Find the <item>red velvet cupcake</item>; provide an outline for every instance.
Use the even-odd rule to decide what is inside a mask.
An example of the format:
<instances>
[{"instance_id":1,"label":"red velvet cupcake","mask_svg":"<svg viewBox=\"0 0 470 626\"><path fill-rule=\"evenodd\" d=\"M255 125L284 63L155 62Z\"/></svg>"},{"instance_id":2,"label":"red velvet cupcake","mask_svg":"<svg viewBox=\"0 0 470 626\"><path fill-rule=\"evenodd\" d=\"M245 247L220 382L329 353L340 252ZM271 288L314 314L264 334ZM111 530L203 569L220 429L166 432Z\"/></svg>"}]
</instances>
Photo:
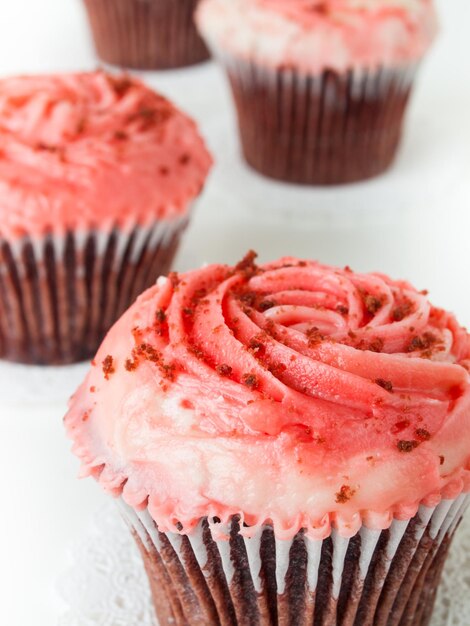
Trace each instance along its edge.
<instances>
[{"instance_id":1,"label":"red velvet cupcake","mask_svg":"<svg viewBox=\"0 0 470 626\"><path fill-rule=\"evenodd\" d=\"M211 161L194 123L165 99L134 79L97 72L68 75L17 77L0 80L0 358L37 363L62 363L85 359L93 355L109 327L141 292L153 283L159 274L168 271L189 218L191 205L202 189Z\"/></svg>"},{"instance_id":2,"label":"red velvet cupcake","mask_svg":"<svg viewBox=\"0 0 470 626\"><path fill-rule=\"evenodd\" d=\"M73 398L64 422L85 476L92 475L119 503L143 556L160 625L206 625L425 626L429 621L439 580L451 539L469 500L470 482L470 337L450 313L432 306L425 295L405 282L290 258L258 267L251 254L235 267L217 265L163 279L139 298L108 334L83 385Z\"/></svg>"},{"instance_id":3,"label":"red velvet cupcake","mask_svg":"<svg viewBox=\"0 0 470 626\"><path fill-rule=\"evenodd\" d=\"M206 41L227 72L236 104L243 154L250 165L264 175L289 182L324 185L354 182L375 176L385 171L394 160L401 138L404 118L416 71L436 32L436 17L431 0L231 0L202 0L197 13L197 24Z\"/></svg>"},{"instance_id":4,"label":"red velvet cupcake","mask_svg":"<svg viewBox=\"0 0 470 626\"><path fill-rule=\"evenodd\" d=\"M187 66L209 59L209 53L194 24L194 13L198 0L84 0L97 52L102 60L115 65L138 69L166 69Z\"/></svg>"}]
</instances>

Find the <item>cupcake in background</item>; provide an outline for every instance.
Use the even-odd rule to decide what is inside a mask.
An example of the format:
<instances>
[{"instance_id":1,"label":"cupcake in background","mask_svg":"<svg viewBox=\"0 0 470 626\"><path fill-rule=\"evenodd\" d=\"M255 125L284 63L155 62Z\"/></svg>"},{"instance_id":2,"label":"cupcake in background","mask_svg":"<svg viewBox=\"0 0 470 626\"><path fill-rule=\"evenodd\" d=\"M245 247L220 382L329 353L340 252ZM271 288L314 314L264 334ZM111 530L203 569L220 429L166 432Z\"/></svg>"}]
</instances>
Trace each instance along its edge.
<instances>
[{"instance_id":1,"label":"cupcake in background","mask_svg":"<svg viewBox=\"0 0 470 626\"><path fill-rule=\"evenodd\" d=\"M132 78L96 72L65 75L14 77L0 80L0 358L36 363L63 363L81 360L92 356L109 327L143 290L155 282L156 276L168 271L189 218L191 205L200 192L211 164L211 158L193 122L164 98Z\"/></svg>"},{"instance_id":2,"label":"cupcake in background","mask_svg":"<svg viewBox=\"0 0 470 626\"><path fill-rule=\"evenodd\" d=\"M436 32L436 15L431 0L231 0L202 0L197 15L198 26L208 45L227 71L236 105L243 152L247 162L264 175L287 182L322 185L348 183L376 176L391 166L400 142L404 118L416 71Z\"/></svg>"},{"instance_id":3,"label":"cupcake in background","mask_svg":"<svg viewBox=\"0 0 470 626\"><path fill-rule=\"evenodd\" d=\"M427 626L432 612L436 590L452 537L470 498L470 337L450 313L432 306L425 295L407 283L376 274L363 274L291 258L257 267L253 253L234 267L216 265L163 279L142 295L108 333L87 377L72 400L64 423L85 476L93 476L119 503L143 556L160 625L164 625Z\"/></svg>"},{"instance_id":4,"label":"cupcake in background","mask_svg":"<svg viewBox=\"0 0 470 626\"><path fill-rule=\"evenodd\" d=\"M209 53L194 24L194 13L198 0L84 0L98 56L107 63L129 68L153 70L175 68L196 64L209 58Z\"/></svg>"}]
</instances>

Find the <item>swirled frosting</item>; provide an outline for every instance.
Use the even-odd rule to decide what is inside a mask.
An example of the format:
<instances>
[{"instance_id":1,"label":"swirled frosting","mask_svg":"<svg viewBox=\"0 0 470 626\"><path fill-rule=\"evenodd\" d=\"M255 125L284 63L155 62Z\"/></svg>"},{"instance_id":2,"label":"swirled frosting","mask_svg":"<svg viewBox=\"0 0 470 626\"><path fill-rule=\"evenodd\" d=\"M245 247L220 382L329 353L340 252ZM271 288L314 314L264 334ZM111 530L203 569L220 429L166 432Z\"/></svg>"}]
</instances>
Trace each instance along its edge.
<instances>
[{"instance_id":1,"label":"swirled frosting","mask_svg":"<svg viewBox=\"0 0 470 626\"><path fill-rule=\"evenodd\" d=\"M305 72L316 73L328 69L339 71L354 69L403 66L416 63L425 53L435 36L437 29L436 14L431 0L203 0L197 13L197 22L203 35L216 54L229 54L269 66L292 66Z\"/></svg>"},{"instance_id":2,"label":"swirled frosting","mask_svg":"<svg viewBox=\"0 0 470 626\"><path fill-rule=\"evenodd\" d=\"M290 537L302 527L313 537L327 537L333 524L345 537L354 534L362 524L378 529L387 528L393 518L410 519L421 503L432 505L470 489L470 417L469 336L450 313L432 306L425 295L407 283L376 274L363 274L290 258L258 267L251 254L235 267L215 265L180 275L172 274L144 293L107 335L87 378L72 400L64 423L82 462L82 475L93 475L108 490L137 508L147 505L160 529L189 531L203 515L224 520L239 513L247 525L244 533L269 520L279 537Z\"/></svg>"},{"instance_id":3,"label":"swirled frosting","mask_svg":"<svg viewBox=\"0 0 470 626\"><path fill-rule=\"evenodd\" d=\"M15 77L0 80L0 236L11 240L27 234L40 236L50 232L62 234L65 230L97 228L107 231L116 225L122 228L145 225L157 218L171 219L187 211L189 203L199 194L211 164L211 159L193 122L164 98L151 90L138 80L125 75L113 76L98 72L61 75Z\"/></svg>"}]
</instances>

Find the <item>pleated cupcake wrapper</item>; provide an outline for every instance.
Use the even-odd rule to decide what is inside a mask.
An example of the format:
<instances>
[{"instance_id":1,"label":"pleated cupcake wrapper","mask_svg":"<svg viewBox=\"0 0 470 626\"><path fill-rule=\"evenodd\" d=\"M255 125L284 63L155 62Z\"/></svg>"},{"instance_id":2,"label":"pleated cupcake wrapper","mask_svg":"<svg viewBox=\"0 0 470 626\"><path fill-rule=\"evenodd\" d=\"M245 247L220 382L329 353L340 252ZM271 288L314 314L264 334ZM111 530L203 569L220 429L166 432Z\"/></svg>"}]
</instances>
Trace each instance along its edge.
<instances>
[{"instance_id":1,"label":"pleated cupcake wrapper","mask_svg":"<svg viewBox=\"0 0 470 626\"><path fill-rule=\"evenodd\" d=\"M168 271L187 221L186 217L171 221L158 221L147 227L136 226L126 233L116 228L107 233L94 230L87 232L68 232L64 237L51 235L40 239L26 237L12 244L0 238L0 358L33 363L64 363L82 360L93 356L108 329L144 289L153 284L158 276Z\"/></svg>"},{"instance_id":2,"label":"pleated cupcake wrapper","mask_svg":"<svg viewBox=\"0 0 470 626\"><path fill-rule=\"evenodd\" d=\"M194 22L194 16L197 0L84 0L88 13L94 39L98 54L103 60L111 64L139 69L160 69L180 67L200 62L209 57L208 50L197 32Z\"/></svg>"},{"instance_id":3,"label":"pleated cupcake wrapper","mask_svg":"<svg viewBox=\"0 0 470 626\"><path fill-rule=\"evenodd\" d=\"M249 538L239 534L239 521L235 518L226 525L203 519L189 536L159 531L147 510L136 511L119 499L120 509L132 532L142 553L160 626L171 624L191 626L233 625L260 626L426 626L431 617L436 591L453 534L470 501L470 496L463 494L454 500L444 500L435 508L421 506L416 516L409 521L394 520L389 530L382 531L363 528L351 539L343 538L334 529L326 540L310 539L302 530L291 540L277 540L269 524L261 527ZM221 539L221 533L226 533L231 539Z\"/></svg>"},{"instance_id":4,"label":"pleated cupcake wrapper","mask_svg":"<svg viewBox=\"0 0 470 626\"><path fill-rule=\"evenodd\" d=\"M417 67L413 65L398 69L356 70L340 73L328 70L314 76L288 67L275 69L255 64L215 51L228 73L236 105L243 152L248 163L264 175L289 182L322 185L348 183L378 175L389 167L395 156L400 141L405 113Z\"/></svg>"}]
</instances>

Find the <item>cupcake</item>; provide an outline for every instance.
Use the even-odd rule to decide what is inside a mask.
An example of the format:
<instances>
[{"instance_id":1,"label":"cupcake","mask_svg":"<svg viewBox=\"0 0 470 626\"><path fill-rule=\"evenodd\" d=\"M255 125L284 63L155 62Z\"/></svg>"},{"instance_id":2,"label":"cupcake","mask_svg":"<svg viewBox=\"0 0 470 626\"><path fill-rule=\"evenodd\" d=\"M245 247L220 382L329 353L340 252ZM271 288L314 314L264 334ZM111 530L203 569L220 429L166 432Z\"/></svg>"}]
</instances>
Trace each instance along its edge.
<instances>
[{"instance_id":1,"label":"cupcake","mask_svg":"<svg viewBox=\"0 0 470 626\"><path fill-rule=\"evenodd\" d=\"M425 626L430 618L438 582L453 534L469 500L470 418L469 336L450 313L432 306L425 295L407 283L376 274L363 274L291 258L258 267L251 253L235 267L217 265L157 280L113 327L100 348L88 376L72 400L64 423L82 464L81 475L94 477L118 502L143 556L160 625L206 625Z\"/></svg>"},{"instance_id":2,"label":"cupcake","mask_svg":"<svg viewBox=\"0 0 470 626\"><path fill-rule=\"evenodd\" d=\"M189 217L191 205L200 192L212 161L192 121L165 99L135 79L96 72L69 75L17 77L0 80L0 358L44 364L78 361L92 356L110 326L144 289L154 283L157 276L168 271Z\"/></svg>"},{"instance_id":3,"label":"cupcake","mask_svg":"<svg viewBox=\"0 0 470 626\"><path fill-rule=\"evenodd\" d=\"M208 50L197 32L194 22L194 13L198 0L84 0L97 52L103 61L116 65L139 69L161 69L174 68L196 64L209 58Z\"/></svg>"},{"instance_id":4,"label":"cupcake","mask_svg":"<svg viewBox=\"0 0 470 626\"><path fill-rule=\"evenodd\" d=\"M197 16L199 28L211 49L227 71L235 101L244 156L248 164L266 176L294 183L326 185L354 182L375 176L386 170L394 159L401 137L404 117L417 68L436 33L436 19L431 0L231 0L202 0Z\"/></svg>"}]
</instances>

